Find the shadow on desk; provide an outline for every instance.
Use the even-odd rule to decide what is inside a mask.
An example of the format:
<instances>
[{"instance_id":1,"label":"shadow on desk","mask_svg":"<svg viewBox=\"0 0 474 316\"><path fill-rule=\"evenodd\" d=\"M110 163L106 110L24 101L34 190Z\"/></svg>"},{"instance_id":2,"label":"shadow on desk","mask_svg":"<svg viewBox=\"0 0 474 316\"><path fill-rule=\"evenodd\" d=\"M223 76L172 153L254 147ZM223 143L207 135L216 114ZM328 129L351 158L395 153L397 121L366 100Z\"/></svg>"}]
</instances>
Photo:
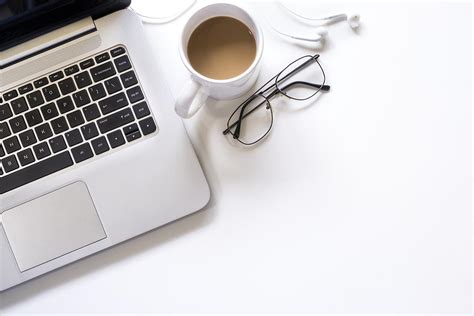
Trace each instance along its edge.
<instances>
[{"instance_id":1,"label":"shadow on desk","mask_svg":"<svg viewBox=\"0 0 474 316\"><path fill-rule=\"evenodd\" d=\"M90 273L99 271L124 260L150 250L157 249L164 244L211 223L215 216L215 210L213 206L215 205L214 197L211 193L211 199L206 207L197 212L167 224L161 227L112 247L89 257L70 264L25 283L19 285L0 294L0 311L10 308L24 301L32 298L39 294L72 281Z\"/></svg>"}]
</instances>

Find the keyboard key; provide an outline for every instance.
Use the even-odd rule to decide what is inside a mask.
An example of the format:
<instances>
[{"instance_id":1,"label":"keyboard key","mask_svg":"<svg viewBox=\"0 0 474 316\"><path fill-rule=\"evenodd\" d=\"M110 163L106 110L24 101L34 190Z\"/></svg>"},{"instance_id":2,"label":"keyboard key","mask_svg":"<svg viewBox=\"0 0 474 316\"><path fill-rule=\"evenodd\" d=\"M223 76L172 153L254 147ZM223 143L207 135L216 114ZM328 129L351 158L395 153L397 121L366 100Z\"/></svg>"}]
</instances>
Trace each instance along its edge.
<instances>
[{"instance_id":1,"label":"keyboard key","mask_svg":"<svg viewBox=\"0 0 474 316\"><path fill-rule=\"evenodd\" d=\"M66 97L60 99L56 101L56 103L58 107L61 114L64 114L75 109L74 103L73 102L70 96L66 96Z\"/></svg>"},{"instance_id":2,"label":"keyboard key","mask_svg":"<svg viewBox=\"0 0 474 316\"><path fill-rule=\"evenodd\" d=\"M96 125L94 122L93 122L81 127L81 130L83 135L86 140L96 137L99 135Z\"/></svg>"},{"instance_id":3,"label":"keyboard key","mask_svg":"<svg viewBox=\"0 0 474 316\"><path fill-rule=\"evenodd\" d=\"M7 104L1 104L0 107L0 121L3 121L9 118L13 115L10 106Z\"/></svg>"},{"instance_id":4,"label":"keyboard key","mask_svg":"<svg viewBox=\"0 0 474 316\"><path fill-rule=\"evenodd\" d=\"M1 157L5 156L5 152L2 145L0 143L0 157Z\"/></svg>"},{"instance_id":5,"label":"keyboard key","mask_svg":"<svg viewBox=\"0 0 474 316\"><path fill-rule=\"evenodd\" d=\"M9 127L7 123L5 122L0 122L0 139L6 138L7 137L11 135L11 132Z\"/></svg>"},{"instance_id":6,"label":"keyboard key","mask_svg":"<svg viewBox=\"0 0 474 316\"><path fill-rule=\"evenodd\" d=\"M8 154L10 154L14 152L19 150L21 147L19 142L17 136L12 136L4 141L3 144L5 149Z\"/></svg>"},{"instance_id":7,"label":"keyboard key","mask_svg":"<svg viewBox=\"0 0 474 316\"><path fill-rule=\"evenodd\" d=\"M18 116L13 118L9 121L11 129L13 133L17 133L27 128L26 123L23 117L22 116Z\"/></svg>"},{"instance_id":8,"label":"keyboard key","mask_svg":"<svg viewBox=\"0 0 474 316\"><path fill-rule=\"evenodd\" d=\"M46 142L43 142L39 144L34 146L33 149L38 160L42 159L51 155L50 149L49 148Z\"/></svg>"},{"instance_id":9,"label":"keyboard key","mask_svg":"<svg viewBox=\"0 0 474 316\"><path fill-rule=\"evenodd\" d=\"M19 114L28 110L29 109L25 99L24 97L21 97L17 99L11 101L11 107L12 107L15 114Z\"/></svg>"},{"instance_id":10,"label":"keyboard key","mask_svg":"<svg viewBox=\"0 0 474 316\"><path fill-rule=\"evenodd\" d=\"M74 77L76 84L79 89L81 89L91 84L92 84L92 80L87 70L83 72L78 74L77 73Z\"/></svg>"},{"instance_id":11,"label":"keyboard key","mask_svg":"<svg viewBox=\"0 0 474 316\"><path fill-rule=\"evenodd\" d=\"M106 96L106 92L104 88L102 83L99 83L95 85L88 88L89 93L93 101L95 101L102 98Z\"/></svg>"},{"instance_id":12,"label":"keyboard key","mask_svg":"<svg viewBox=\"0 0 474 316\"><path fill-rule=\"evenodd\" d=\"M156 125L152 117L149 117L144 119L139 122L140 127L143 134L143 135L147 135L152 133L156 131Z\"/></svg>"},{"instance_id":13,"label":"keyboard key","mask_svg":"<svg viewBox=\"0 0 474 316\"><path fill-rule=\"evenodd\" d=\"M116 77L114 77L110 79L105 81L104 83L107 91L110 95L115 93L116 92L121 90L122 88L122 87L118 78Z\"/></svg>"},{"instance_id":14,"label":"keyboard key","mask_svg":"<svg viewBox=\"0 0 474 316\"><path fill-rule=\"evenodd\" d=\"M136 119L140 119L144 117L149 115L150 113L149 109L146 102L144 101L134 105L133 108L135 115L138 118Z\"/></svg>"},{"instance_id":15,"label":"keyboard key","mask_svg":"<svg viewBox=\"0 0 474 316\"><path fill-rule=\"evenodd\" d=\"M117 47L113 49L110 52L112 56L112 57L116 57L125 53L125 49L122 47Z\"/></svg>"},{"instance_id":16,"label":"keyboard key","mask_svg":"<svg viewBox=\"0 0 474 316\"><path fill-rule=\"evenodd\" d=\"M10 172L14 170L19 168L19 166L16 157L13 155L12 155L2 159L2 165L5 171L6 172ZM1 178L0 180L0 184L3 180L4 182L4 178ZM0 191L2 190L2 186L0 186Z\"/></svg>"},{"instance_id":17,"label":"keyboard key","mask_svg":"<svg viewBox=\"0 0 474 316\"><path fill-rule=\"evenodd\" d=\"M41 111L45 120L49 120L59 115L59 113L54 103L50 103L41 107Z\"/></svg>"},{"instance_id":18,"label":"keyboard key","mask_svg":"<svg viewBox=\"0 0 474 316\"><path fill-rule=\"evenodd\" d=\"M94 155L90 146L88 142L78 146L72 149L71 151L73 155L75 162L78 163L93 157L93 155Z\"/></svg>"},{"instance_id":19,"label":"keyboard key","mask_svg":"<svg viewBox=\"0 0 474 316\"><path fill-rule=\"evenodd\" d=\"M63 150L67 148L67 146L63 136L61 135L58 136L53 138L48 141L53 153L56 153Z\"/></svg>"},{"instance_id":20,"label":"keyboard key","mask_svg":"<svg viewBox=\"0 0 474 316\"><path fill-rule=\"evenodd\" d=\"M83 139L79 129L75 129L65 133L66 139L69 146L72 147L83 142Z\"/></svg>"},{"instance_id":21,"label":"keyboard key","mask_svg":"<svg viewBox=\"0 0 474 316\"><path fill-rule=\"evenodd\" d=\"M74 103L76 104L76 107L80 107L90 103L91 101L86 90L82 90L73 94Z\"/></svg>"},{"instance_id":22,"label":"keyboard key","mask_svg":"<svg viewBox=\"0 0 474 316\"><path fill-rule=\"evenodd\" d=\"M21 151L17 154L19 162L20 162L21 166L25 166L30 164L34 162L35 160L32 150L28 148L29 149L26 149Z\"/></svg>"},{"instance_id":23,"label":"keyboard key","mask_svg":"<svg viewBox=\"0 0 474 316\"><path fill-rule=\"evenodd\" d=\"M87 121L90 121L95 119L99 117L100 116L100 112L98 107L97 104L94 103L94 104L87 106L83 108L83 113Z\"/></svg>"},{"instance_id":24,"label":"keyboard key","mask_svg":"<svg viewBox=\"0 0 474 316\"><path fill-rule=\"evenodd\" d=\"M45 77L39 79L34 81L33 83L35 87L35 88L39 88L44 86L48 84L49 83L47 78Z\"/></svg>"},{"instance_id":25,"label":"keyboard key","mask_svg":"<svg viewBox=\"0 0 474 316\"><path fill-rule=\"evenodd\" d=\"M0 178L0 194L2 194L49 175L72 165L73 162L69 153L66 151L59 154L31 165L25 168Z\"/></svg>"},{"instance_id":26,"label":"keyboard key","mask_svg":"<svg viewBox=\"0 0 474 316\"><path fill-rule=\"evenodd\" d=\"M28 130L24 132L20 134L19 133L19 138L23 147L28 147L36 143L37 141L36 137L33 131L34 130Z\"/></svg>"},{"instance_id":27,"label":"keyboard key","mask_svg":"<svg viewBox=\"0 0 474 316\"><path fill-rule=\"evenodd\" d=\"M60 89L62 94L65 95L66 95L75 91L76 89L75 85L72 78L66 78L58 83L59 89Z\"/></svg>"},{"instance_id":28,"label":"keyboard key","mask_svg":"<svg viewBox=\"0 0 474 316\"><path fill-rule=\"evenodd\" d=\"M37 136L39 140L40 141L44 140L52 136L53 134L50 125L47 123L45 123L41 125L36 127L35 130Z\"/></svg>"},{"instance_id":29,"label":"keyboard key","mask_svg":"<svg viewBox=\"0 0 474 316\"><path fill-rule=\"evenodd\" d=\"M13 90L3 94L3 99L6 101L8 101L12 99L17 97L18 96L18 92L15 90Z\"/></svg>"},{"instance_id":30,"label":"keyboard key","mask_svg":"<svg viewBox=\"0 0 474 316\"><path fill-rule=\"evenodd\" d=\"M95 64L93 59L91 58L92 59L88 59L84 61L79 64L81 69L83 70L91 67Z\"/></svg>"},{"instance_id":31,"label":"keyboard key","mask_svg":"<svg viewBox=\"0 0 474 316\"><path fill-rule=\"evenodd\" d=\"M105 137L103 136L101 137L100 137L91 141L92 146L96 155L99 155L105 152L106 152L110 149Z\"/></svg>"},{"instance_id":32,"label":"keyboard key","mask_svg":"<svg viewBox=\"0 0 474 316\"><path fill-rule=\"evenodd\" d=\"M101 63L111 58L110 57L110 56L108 52L104 52L104 53L97 55L95 58L96 63Z\"/></svg>"},{"instance_id":33,"label":"keyboard key","mask_svg":"<svg viewBox=\"0 0 474 316\"><path fill-rule=\"evenodd\" d=\"M56 84L54 84L43 88L42 91L46 101L51 101L60 97L60 93L58 88Z\"/></svg>"},{"instance_id":34,"label":"keyboard key","mask_svg":"<svg viewBox=\"0 0 474 316\"><path fill-rule=\"evenodd\" d=\"M40 91L35 91L27 95L27 99L30 106L32 108L36 107L44 103L44 100L42 95Z\"/></svg>"},{"instance_id":35,"label":"keyboard key","mask_svg":"<svg viewBox=\"0 0 474 316\"><path fill-rule=\"evenodd\" d=\"M132 112L130 108L126 108L115 113L100 119L97 122L99 129L102 133L106 133L120 127L132 122L134 119Z\"/></svg>"},{"instance_id":36,"label":"keyboard key","mask_svg":"<svg viewBox=\"0 0 474 316\"><path fill-rule=\"evenodd\" d=\"M107 137L112 148L115 148L124 144L125 144L125 140L121 131L122 130L118 130L108 134Z\"/></svg>"},{"instance_id":37,"label":"keyboard key","mask_svg":"<svg viewBox=\"0 0 474 316\"><path fill-rule=\"evenodd\" d=\"M103 115L105 115L119 109L128 105L128 101L123 92L117 94L102 100L98 103Z\"/></svg>"},{"instance_id":38,"label":"keyboard key","mask_svg":"<svg viewBox=\"0 0 474 316\"><path fill-rule=\"evenodd\" d=\"M64 69L64 72L66 76L68 76L78 72L79 71L79 67L77 65L74 65L70 66Z\"/></svg>"},{"instance_id":39,"label":"keyboard key","mask_svg":"<svg viewBox=\"0 0 474 316\"><path fill-rule=\"evenodd\" d=\"M59 117L51 121L51 125L55 134L59 134L64 132L68 130L68 125L65 118L63 117Z\"/></svg>"},{"instance_id":40,"label":"keyboard key","mask_svg":"<svg viewBox=\"0 0 474 316\"><path fill-rule=\"evenodd\" d=\"M127 135L135 132L138 131L138 125L136 123L132 123L134 124L129 125L124 128L123 129L124 134Z\"/></svg>"},{"instance_id":41,"label":"keyboard key","mask_svg":"<svg viewBox=\"0 0 474 316\"><path fill-rule=\"evenodd\" d=\"M30 82L29 84L27 84L18 88L18 90L20 94L24 94L32 91L33 90L33 86Z\"/></svg>"},{"instance_id":42,"label":"keyboard key","mask_svg":"<svg viewBox=\"0 0 474 316\"><path fill-rule=\"evenodd\" d=\"M138 81L133 70L132 70L120 75L120 76L122 83L125 88L127 88L134 85L138 83Z\"/></svg>"},{"instance_id":43,"label":"keyboard key","mask_svg":"<svg viewBox=\"0 0 474 316\"><path fill-rule=\"evenodd\" d=\"M26 113L25 114L26 121L28 122L29 127L32 127L39 124L43 122L40 112L37 108L33 110Z\"/></svg>"},{"instance_id":44,"label":"keyboard key","mask_svg":"<svg viewBox=\"0 0 474 316\"><path fill-rule=\"evenodd\" d=\"M98 82L105 79L110 77L116 74L116 72L111 61L105 63L93 68L90 70L92 75L93 81Z\"/></svg>"},{"instance_id":45,"label":"keyboard key","mask_svg":"<svg viewBox=\"0 0 474 316\"><path fill-rule=\"evenodd\" d=\"M140 87L141 86L136 86L127 90L127 95L129 99L132 104L141 100L144 99L144 96Z\"/></svg>"},{"instance_id":46,"label":"keyboard key","mask_svg":"<svg viewBox=\"0 0 474 316\"><path fill-rule=\"evenodd\" d=\"M82 124L85 122L81 110L77 110L68 114L67 115L67 119L71 128L73 128Z\"/></svg>"},{"instance_id":47,"label":"keyboard key","mask_svg":"<svg viewBox=\"0 0 474 316\"><path fill-rule=\"evenodd\" d=\"M59 80L65 77L64 76L64 75L62 71L59 71L54 73L50 75L49 76L49 80L52 82Z\"/></svg>"},{"instance_id":48,"label":"keyboard key","mask_svg":"<svg viewBox=\"0 0 474 316\"><path fill-rule=\"evenodd\" d=\"M114 60L114 62L118 72L122 72L131 68L131 64L129 59L127 55L124 55Z\"/></svg>"},{"instance_id":49,"label":"keyboard key","mask_svg":"<svg viewBox=\"0 0 474 316\"><path fill-rule=\"evenodd\" d=\"M130 142L131 142L140 138L141 136L141 135L140 131L136 131L136 132L126 135L127 141Z\"/></svg>"}]
</instances>

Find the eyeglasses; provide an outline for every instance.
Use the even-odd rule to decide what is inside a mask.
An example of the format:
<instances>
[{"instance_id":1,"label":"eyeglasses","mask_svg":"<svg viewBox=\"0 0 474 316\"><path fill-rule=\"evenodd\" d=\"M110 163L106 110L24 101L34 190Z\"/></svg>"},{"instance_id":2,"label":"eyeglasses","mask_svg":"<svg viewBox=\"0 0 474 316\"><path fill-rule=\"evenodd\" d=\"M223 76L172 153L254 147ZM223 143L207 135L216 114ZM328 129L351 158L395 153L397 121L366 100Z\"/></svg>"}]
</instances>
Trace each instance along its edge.
<instances>
[{"instance_id":1,"label":"eyeglasses","mask_svg":"<svg viewBox=\"0 0 474 316\"><path fill-rule=\"evenodd\" d=\"M331 86L325 85L326 79L324 71L318 60L320 54L308 55L298 58L269 80L253 94L236 108L227 121L227 129L223 131L224 135L231 134L235 140L245 145L253 145L260 141L268 135L273 126L273 109L269 100L278 95L282 95L292 100L301 101L307 100L315 96L321 91L329 91Z\"/></svg>"}]
</instances>

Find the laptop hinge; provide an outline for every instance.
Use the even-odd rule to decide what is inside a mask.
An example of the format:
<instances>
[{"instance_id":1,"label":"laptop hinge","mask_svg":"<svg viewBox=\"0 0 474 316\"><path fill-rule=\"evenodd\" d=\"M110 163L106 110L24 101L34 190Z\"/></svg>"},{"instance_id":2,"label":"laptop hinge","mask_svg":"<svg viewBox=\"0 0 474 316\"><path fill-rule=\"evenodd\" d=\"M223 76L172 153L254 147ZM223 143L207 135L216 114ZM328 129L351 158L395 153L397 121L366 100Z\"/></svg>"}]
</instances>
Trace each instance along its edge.
<instances>
[{"instance_id":1,"label":"laptop hinge","mask_svg":"<svg viewBox=\"0 0 474 316\"><path fill-rule=\"evenodd\" d=\"M1 56L0 61L0 69L2 69L53 48L73 40L90 33L96 31L96 27L92 18L88 17L60 28L16 46L15 46L0 53Z\"/></svg>"}]
</instances>

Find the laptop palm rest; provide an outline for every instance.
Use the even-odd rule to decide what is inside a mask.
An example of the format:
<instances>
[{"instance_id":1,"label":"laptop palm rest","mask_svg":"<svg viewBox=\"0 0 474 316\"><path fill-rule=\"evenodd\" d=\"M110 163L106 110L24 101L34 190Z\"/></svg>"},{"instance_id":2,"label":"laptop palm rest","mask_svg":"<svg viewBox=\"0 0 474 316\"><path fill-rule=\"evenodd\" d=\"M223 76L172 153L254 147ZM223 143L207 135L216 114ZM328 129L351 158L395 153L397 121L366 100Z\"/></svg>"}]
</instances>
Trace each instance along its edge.
<instances>
[{"instance_id":1,"label":"laptop palm rest","mask_svg":"<svg viewBox=\"0 0 474 316\"><path fill-rule=\"evenodd\" d=\"M25 271L106 238L105 232L85 183L77 182L5 211L1 216L5 232L21 272Z\"/></svg>"}]
</instances>

